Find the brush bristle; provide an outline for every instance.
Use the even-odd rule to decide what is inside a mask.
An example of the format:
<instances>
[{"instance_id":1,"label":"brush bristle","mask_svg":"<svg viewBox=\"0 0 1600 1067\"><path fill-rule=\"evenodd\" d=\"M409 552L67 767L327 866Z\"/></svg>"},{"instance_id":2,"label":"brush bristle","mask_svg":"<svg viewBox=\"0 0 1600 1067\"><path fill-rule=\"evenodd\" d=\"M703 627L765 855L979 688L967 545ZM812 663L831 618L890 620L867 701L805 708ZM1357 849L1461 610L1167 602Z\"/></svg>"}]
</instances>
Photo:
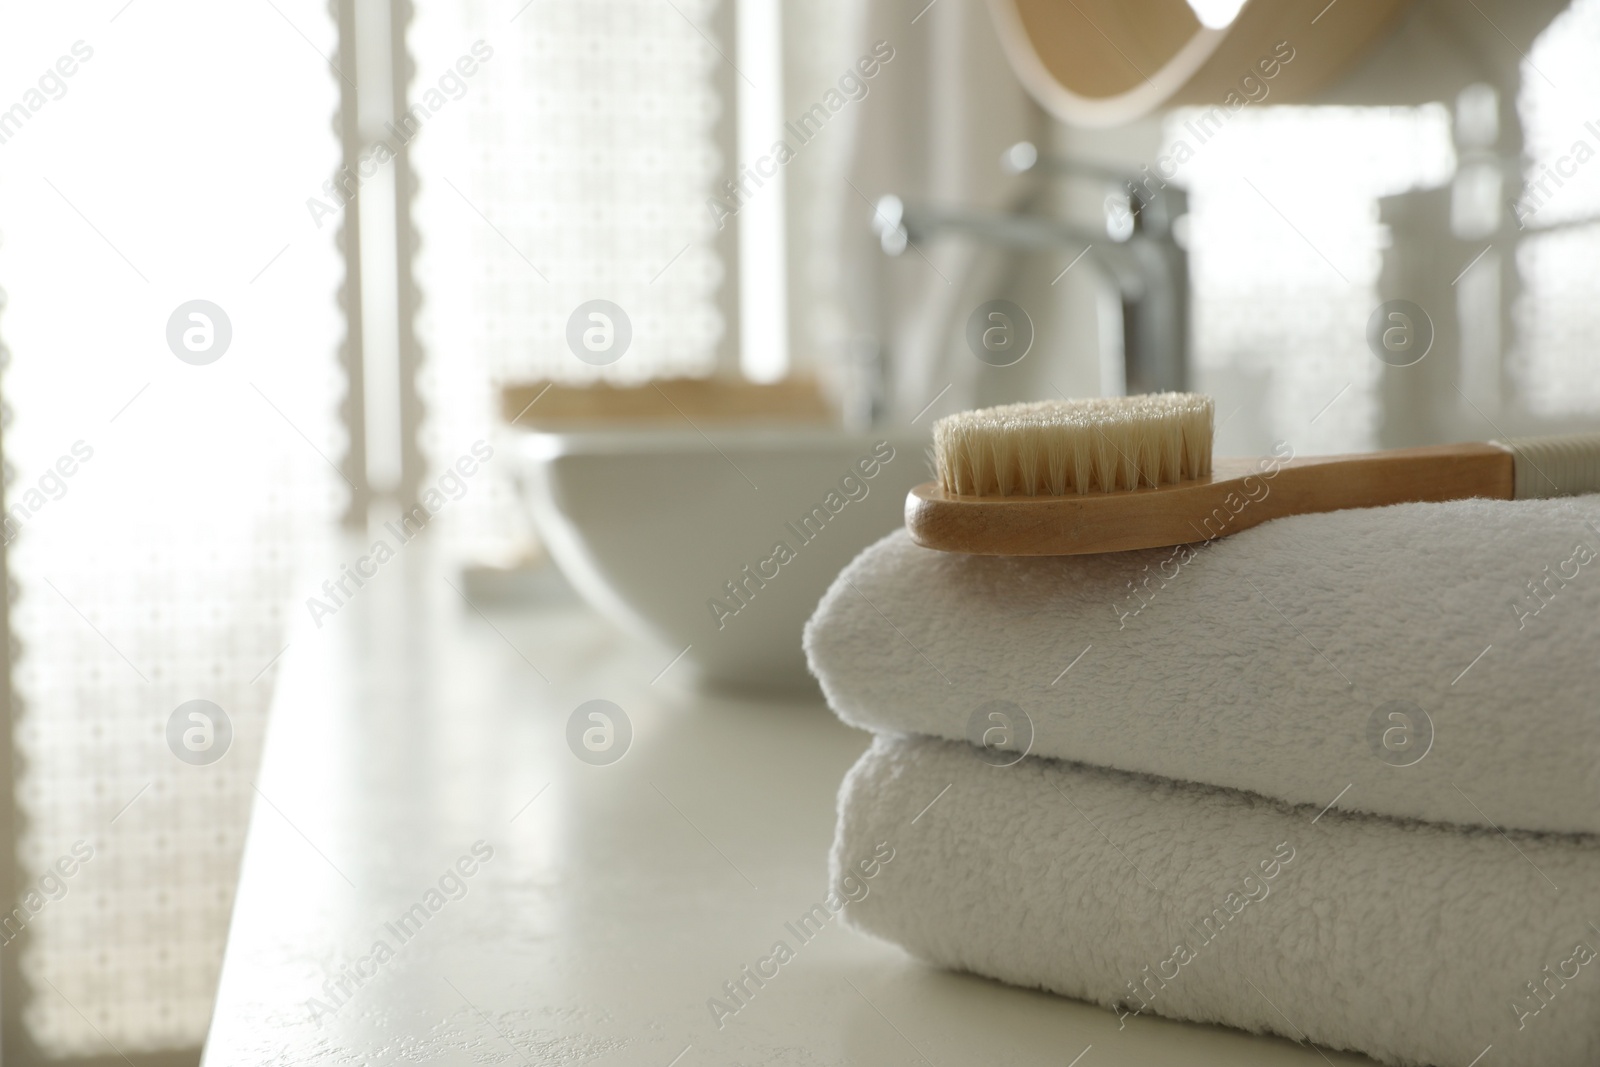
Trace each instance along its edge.
<instances>
[{"instance_id":1,"label":"brush bristle","mask_svg":"<svg viewBox=\"0 0 1600 1067\"><path fill-rule=\"evenodd\" d=\"M1159 394L1022 403L953 414L938 421L933 432L937 479L944 492L964 496L1046 496L1152 487L1209 475L1212 463L1213 401L1207 395L1188 393Z\"/></svg>"}]
</instances>

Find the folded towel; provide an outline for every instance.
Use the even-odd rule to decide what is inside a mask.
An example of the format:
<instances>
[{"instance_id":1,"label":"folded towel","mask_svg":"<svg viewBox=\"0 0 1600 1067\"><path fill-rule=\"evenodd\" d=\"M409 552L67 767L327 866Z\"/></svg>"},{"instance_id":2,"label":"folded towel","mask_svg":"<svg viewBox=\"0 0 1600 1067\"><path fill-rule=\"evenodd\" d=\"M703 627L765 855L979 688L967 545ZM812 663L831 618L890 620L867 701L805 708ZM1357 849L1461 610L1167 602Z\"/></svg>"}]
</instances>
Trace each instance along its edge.
<instances>
[{"instance_id":1,"label":"folded towel","mask_svg":"<svg viewBox=\"0 0 1600 1067\"><path fill-rule=\"evenodd\" d=\"M1098 556L1013 558L967 556L922 549L898 532L865 551L836 579L805 630L805 650L831 704L844 720L872 730L980 740L996 702L1017 705L1007 713L1034 754L1234 788L1321 807L1338 795L1340 808L1457 823L1567 832L1600 832L1600 495L1558 500L1418 504L1287 518L1204 544Z\"/></svg>"},{"instance_id":2,"label":"folded towel","mask_svg":"<svg viewBox=\"0 0 1600 1067\"><path fill-rule=\"evenodd\" d=\"M1588 839L1459 829L1284 805L1242 793L1032 758L1010 767L991 767L970 745L920 738L877 738L842 786L831 878L853 926L903 946L924 961L1091 1001L1119 1011L1213 1022L1366 1053L1386 1062L1467 1065L1493 1044L1491 1062L1594 1067L1600 1056L1600 850Z\"/></svg>"}]
</instances>

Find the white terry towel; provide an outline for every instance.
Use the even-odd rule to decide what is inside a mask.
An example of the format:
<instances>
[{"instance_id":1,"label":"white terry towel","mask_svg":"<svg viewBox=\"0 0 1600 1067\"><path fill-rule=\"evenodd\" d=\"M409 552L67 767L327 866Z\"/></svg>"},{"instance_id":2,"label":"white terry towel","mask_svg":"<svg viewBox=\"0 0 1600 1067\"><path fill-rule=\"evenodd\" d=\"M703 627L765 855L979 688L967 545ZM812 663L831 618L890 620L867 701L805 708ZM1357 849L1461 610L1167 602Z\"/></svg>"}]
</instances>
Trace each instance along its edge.
<instances>
[{"instance_id":1,"label":"white terry towel","mask_svg":"<svg viewBox=\"0 0 1600 1067\"><path fill-rule=\"evenodd\" d=\"M1223 1024L1366 1053L1386 1062L1465 1066L1494 1046L1482 1063L1593 1067L1600 1058L1600 853L1590 839L1461 829L1290 806L1246 794L1031 758L1011 767L992 767L969 745L924 738L878 738L848 775L841 791L831 876L850 923L931 963L1136 1012Z\"/></svg>"},{"instance_id":2,"label":"white terry towel","mask_svg":"<svg viewBox=\"0 0 1600 1067\"><path fill-rule=\"evenodd\" d=\"M1566 832L1600 832L1600 512L1600 495L1547 501L1470 501L1406 505L1282 519L1201 545L1094 556L1014 558L970 556L922 549L900 531L866 550L834 581L805 630L805 650L830 704L845 721L878 732L904 732L978 741L968 722L989 702L1012 702L1032 720L1032 753L1321 805L1341 794L1340 807L1438 821Z\"/></svg>"}]
</instances>

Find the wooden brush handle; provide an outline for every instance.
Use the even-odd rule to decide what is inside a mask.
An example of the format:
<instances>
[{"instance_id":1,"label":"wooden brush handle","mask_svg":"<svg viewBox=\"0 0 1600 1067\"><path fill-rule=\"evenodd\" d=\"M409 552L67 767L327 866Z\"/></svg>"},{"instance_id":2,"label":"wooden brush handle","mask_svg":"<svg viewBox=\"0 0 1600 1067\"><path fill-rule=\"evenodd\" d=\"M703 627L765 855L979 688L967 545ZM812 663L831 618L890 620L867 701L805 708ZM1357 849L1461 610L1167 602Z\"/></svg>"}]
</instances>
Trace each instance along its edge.
<instances>
[{"instance_id":1,"label":"wooden brush handle","mask_svg":"<svg viewBox=\"0 0 1600 1067\"><path fill-rule=\"evenodd\" d=\"M1156 488L1044 497L963 497L946 494L933 481L913 488L906 499L905 522L912 539L921 546L948 551L989 555L1064 555L1123 551L1206 541L1285 516L1412 502L1432 502L1472 498L1513 498L1513 454L1494 444L1472 443L1393 450L1369 454L1282 459L1216 459L1211 476Z\"/></svg>"}]
</instances>

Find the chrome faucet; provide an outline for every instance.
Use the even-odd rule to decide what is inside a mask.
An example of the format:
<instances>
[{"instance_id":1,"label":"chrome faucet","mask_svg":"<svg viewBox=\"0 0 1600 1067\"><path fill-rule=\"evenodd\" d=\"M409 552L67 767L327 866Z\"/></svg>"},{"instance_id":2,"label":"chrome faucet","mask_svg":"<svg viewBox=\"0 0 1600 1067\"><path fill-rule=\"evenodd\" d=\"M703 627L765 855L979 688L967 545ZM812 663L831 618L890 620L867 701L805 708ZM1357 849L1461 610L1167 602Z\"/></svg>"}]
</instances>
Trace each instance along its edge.
<instances>
[{"instance_id":1,"label":"chrome faucet","mask_svg":"<svg viewBox=\"0 0 1600 1067\"><path fill-rule=\"evenodd\" d=\"M1187 389L1189 380L1189 259L1182 239L1187 211L1187 193L1146 170L1140 175L1063 158L1041 157L1032 143L1022 142L1005 151L1000 165L1011 174L1034 172L1061 178L1088 179L1107 187L1106 224L1103 233L1041 214L1037 192L1022 199L1014 213L952 209L908 204L892 193L879 199L873 225L885 253L896 257L911 244L947 233L998 246L1021 249L1057 248L1082 252L1120 295L1126 392L1131 394Z\"/></svg>"}]
</instances>

